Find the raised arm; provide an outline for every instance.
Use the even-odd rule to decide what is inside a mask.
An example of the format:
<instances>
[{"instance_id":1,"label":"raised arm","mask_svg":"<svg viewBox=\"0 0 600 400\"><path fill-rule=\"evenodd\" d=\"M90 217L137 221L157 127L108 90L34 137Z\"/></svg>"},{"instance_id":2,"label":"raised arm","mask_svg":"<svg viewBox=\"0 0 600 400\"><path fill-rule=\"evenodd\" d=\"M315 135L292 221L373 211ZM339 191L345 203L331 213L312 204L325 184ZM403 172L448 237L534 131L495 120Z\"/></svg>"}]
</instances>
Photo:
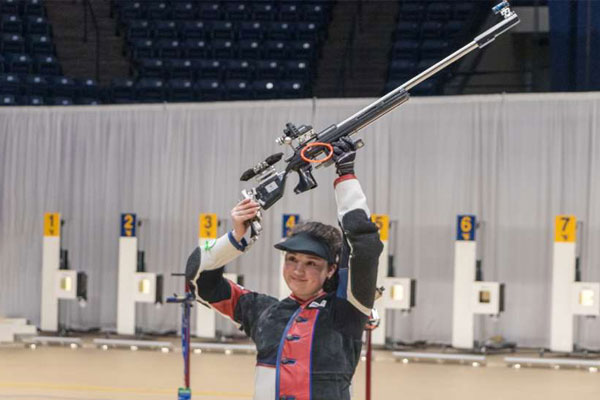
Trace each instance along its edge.
<instances>
[{"instance_id":1,"label":"raised arm","mask_svg":"<svg viewBox=\"0 0 600 400\"><path fill-rule=\"evenodd\" d=\"M236 205L230 214L235 229L213 242L209 242L201 248L197 247L188 258L186 269L186 276L191 290L198 301L212 308L231 319L237 325L242 326L247 334L251 337L253 324L256 319L258 312L276 300L267 296L250 291L235 283L223 277L224 266L238 257L247 249L247 243L244 237L247 230L247 221L255 217L259 205L246 199Z\"/></svg>"},{"instance_id":2,"label":"raised arm","mask_svg":"<svg viewBox=\"0 0 600 400\"><path fill-rule=\"evenodd\" d=\"M342 295L357 309L366 316L370 315L375 297L379 255L384 247L380 240L377 227L370 219L370 213L364 193L358 180L354 174L354 164L355 150L350 141L341 141L334 146L337 171L339 176L334 183L338 220L341 226L344 240L340 260L340 274L347 267L347 279L346 286L339 289L346 293L338 293Z\"/></svg>"}]
</instances>

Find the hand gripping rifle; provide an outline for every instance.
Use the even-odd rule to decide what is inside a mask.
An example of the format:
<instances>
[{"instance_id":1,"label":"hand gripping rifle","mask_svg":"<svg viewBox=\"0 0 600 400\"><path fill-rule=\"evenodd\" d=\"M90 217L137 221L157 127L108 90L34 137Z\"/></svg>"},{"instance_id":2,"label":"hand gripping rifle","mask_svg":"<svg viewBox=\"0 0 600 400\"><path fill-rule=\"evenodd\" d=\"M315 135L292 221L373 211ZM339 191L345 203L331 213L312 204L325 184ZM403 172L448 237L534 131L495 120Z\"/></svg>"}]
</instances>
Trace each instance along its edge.
<instances>
[{"instance_id":1,"label":"hand gripping rifle","mask_svg":"<svg viewBox=\"0 0 600 400\"><path fill-rule=\"evenodd\" d=\"M312 174L312 163L319 163L319 166L331 165L332 148L331 144L343 137L352 135L390 111L409 100L409 90L420 83L478 48L483 48L492 42L497 37L513 27L520 22L518 15L511 9L508 1L504 1L492 8L494 14L502 16L502 20L492 27L474 38L471 42L385 95L338 124L332 125L317 134L311 126L306 125L296 126L291 123L287 123L282 136L276 139L277 144L290 146L293 152L291 156L285 159L287 166L283 171L277 171L273 166L283 158L283 153L274 154L243 173L240 180L245 181L255 177L258 183L255 187L242 191L242 195L259 203L262 209L267 209L283 197L287 175L293 171L299 175L299 181L293 191L297 194L316 188L317 183ZM256 238L262 230L259 215L250 224L252 237ZM329 152L325 158L315 159L327 148ZM363 144L361 140L356 140L355 145L359 149Z\"/></svg>"}]
</instances>

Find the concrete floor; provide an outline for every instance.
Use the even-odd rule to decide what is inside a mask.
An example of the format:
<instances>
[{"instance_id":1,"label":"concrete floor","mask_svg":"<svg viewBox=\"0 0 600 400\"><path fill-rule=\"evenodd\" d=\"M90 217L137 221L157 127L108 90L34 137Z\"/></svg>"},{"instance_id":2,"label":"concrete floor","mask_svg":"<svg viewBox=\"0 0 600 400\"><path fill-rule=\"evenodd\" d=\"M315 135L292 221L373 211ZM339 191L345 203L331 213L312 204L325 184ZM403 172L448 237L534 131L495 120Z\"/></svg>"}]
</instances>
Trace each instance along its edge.
<instances>
[{"instance_id":1,"label":"concrete floor","mask_svg":"<svg viewBox=\"0 0 600 400\"><path fill-rule=\"evenodd\" d=\"M180 352L163 353L159 351L112 349L105 351L87 345L75 350L64 347L39 347L35 350L16 346L0 347L0 399L21 400L137 400L176 399L177 388L182 385L182 364ZM584 370L562 370L522 368L518 370L507 368L503 362L503 356L490 356L487 366L477 368L453 364L412 363L406 364L395 362L389 352L377 352L373 373L373 400L392 399L426 400L433 399L482 400L533 400L600 399L600 373L591 373ZM254 355L204 353L192 355L192 393L194 399L243 400L252 398ZM365 362L361 362L355 377L354 399L364 400L364 372Z\"/></svg>"}]
</instances>

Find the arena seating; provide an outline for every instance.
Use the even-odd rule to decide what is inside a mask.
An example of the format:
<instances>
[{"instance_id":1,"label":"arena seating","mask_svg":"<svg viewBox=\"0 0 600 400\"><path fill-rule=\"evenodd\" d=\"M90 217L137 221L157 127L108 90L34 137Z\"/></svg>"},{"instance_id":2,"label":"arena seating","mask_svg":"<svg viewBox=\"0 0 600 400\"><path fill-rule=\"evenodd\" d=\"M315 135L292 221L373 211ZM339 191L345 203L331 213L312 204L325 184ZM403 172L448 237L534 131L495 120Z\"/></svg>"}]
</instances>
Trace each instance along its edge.
<instances>
[{"instance_id":1,"label":"arena seating","mask_svg":"<svg viewBox=\"0 0 600 400\"><path fill-rule=\"evenodd\" d=\"M332 1L202 1L180 0L150 1L112 0L118 24L118 32L124 35L126 45L124 51L131 59L134 84L123 91L123 80L114 81L110 93L112 102L201 101L309 97L319 49L325 38Z\"/></svg>"},{"instance_id":2,"label":"arena seating","mask_svg":"<svg viewBox=\"0 0 600 400\"><path fill-rule=\"evenodd\" d=\"M75 80L63 76L60 64L56 57L56 53L52 38L52 28L47 19L43 0L0 0L0 105L42 105L95 104L99 103L100 93L95 82L91 79Z\"/></svg>"},{"instance_id":3,"label":"arena seating","mask_svg":"<svg viewBox=\"0 0 600 400\"><path fill-rule=\"evenodd\" d=\"M401 1L398 20L393 40L386 92L392 90L462 46L472 39L473 28L477 28L481 21L476 17L481 11L483 2L469 1L439 1ZM433 95L440 94L446 79L453 72L451 67L417 86L411 90L411 94L422 95ZM489 8L483 7L487 13Z\"/></svg>"}]
</instances>

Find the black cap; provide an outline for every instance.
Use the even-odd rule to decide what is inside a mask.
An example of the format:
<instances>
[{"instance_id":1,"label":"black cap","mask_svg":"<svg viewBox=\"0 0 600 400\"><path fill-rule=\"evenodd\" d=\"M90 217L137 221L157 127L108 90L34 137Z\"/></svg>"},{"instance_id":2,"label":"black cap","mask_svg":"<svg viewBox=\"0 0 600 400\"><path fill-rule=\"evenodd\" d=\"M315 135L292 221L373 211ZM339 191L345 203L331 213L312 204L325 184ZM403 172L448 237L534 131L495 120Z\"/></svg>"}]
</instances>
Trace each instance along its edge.
<instances>
[{"instance_id":1,"label":"black cap","mask_svg":"<svg viewBox=\"0 0 600 400\"><path fill-rule=\"evenodd\" d=\"M313 255L325 259L330 264L335 263L335 254L332 253L328 245L322 240L318 239L306 232L300 232L300 233L293 235L274 245L275 248L280 250Z\"/></svg>"}]
</instances>

